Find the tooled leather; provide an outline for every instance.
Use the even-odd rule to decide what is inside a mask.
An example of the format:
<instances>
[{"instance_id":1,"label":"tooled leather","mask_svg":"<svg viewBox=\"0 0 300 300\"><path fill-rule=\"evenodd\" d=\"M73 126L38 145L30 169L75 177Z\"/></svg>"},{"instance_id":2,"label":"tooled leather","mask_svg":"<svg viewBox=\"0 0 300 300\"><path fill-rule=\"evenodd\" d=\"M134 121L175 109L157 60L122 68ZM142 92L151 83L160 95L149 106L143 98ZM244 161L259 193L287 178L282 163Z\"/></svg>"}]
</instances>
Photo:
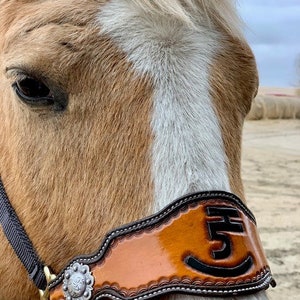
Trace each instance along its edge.
<instances>
[{"instance_id":1,"label":"tooled leather","mask_svg":"<svg viewBox=\"0 0 300 300\"><path fill-rule=\"evenodd\" d=\"M181 198L156 215L113 231L107 237L98 252L94 256L76 258L73 262L78 262L89 265L95 280L93 288L93 300L108 296L112 299L147 299L162 294L173 292L183 292L192 294L211 295L230 295L240 293L247 293L266 288L271 280L271 274L257 232L254 216L236 196L223 192L204 192ZM50 300L56 300L64 299L62 287L63 271L50 285ZM224 231L217 230L219 225L224 227ZM223 276L214 273L220 269ZM195 266L189 262L196 262Z\"/></svg>"}]
</instances>

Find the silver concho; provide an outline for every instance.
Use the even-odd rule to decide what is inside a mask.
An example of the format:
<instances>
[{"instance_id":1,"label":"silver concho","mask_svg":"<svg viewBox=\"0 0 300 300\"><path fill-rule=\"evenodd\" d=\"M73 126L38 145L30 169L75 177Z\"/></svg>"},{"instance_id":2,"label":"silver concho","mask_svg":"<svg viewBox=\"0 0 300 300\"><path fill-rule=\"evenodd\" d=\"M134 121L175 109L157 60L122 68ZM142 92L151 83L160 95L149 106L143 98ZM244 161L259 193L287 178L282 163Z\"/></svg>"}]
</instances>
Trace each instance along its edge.
<instances>
[{"instance_id":1,"label":"silver concho","mask_svg":"<svg viewBox=\"0 0 300 300\"><path fill-rule=\"evenodd\" d=\"M91 298L92 294L94 279L87 265L80 264L76 262L65 271L64 276L63 285L63 289L64 295L66 300L88 300Z\"/></svg>"}]
</instances>

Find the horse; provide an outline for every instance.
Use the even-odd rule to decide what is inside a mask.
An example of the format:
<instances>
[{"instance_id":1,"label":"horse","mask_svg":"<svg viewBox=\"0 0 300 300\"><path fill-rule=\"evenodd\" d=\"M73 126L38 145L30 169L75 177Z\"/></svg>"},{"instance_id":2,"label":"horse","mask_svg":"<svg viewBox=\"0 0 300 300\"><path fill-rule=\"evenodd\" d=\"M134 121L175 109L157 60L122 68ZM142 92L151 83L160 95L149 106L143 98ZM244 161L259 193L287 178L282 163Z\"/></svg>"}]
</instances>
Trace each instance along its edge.
<instances>
[{"instance_id":1,"label":"horse","mask_svg":"<svg viewBox=\"0 0 300 300\"><path fill-rule=\"evenodd\" d=\"M189 193L208 190L220 190L232 193L246 201L241 176L241 143L243 123L257 92L258 80L255 58L241 31L242 27L233 1L201 0L126 0L72 1L0 0L0 173L8 197L41 260L57 274L74 256L95 252L108 231L158 212L175 199ZM0 229L0 299L39 299L38 291ZM231 299L268 299L264 290L251 294L231 297ZM172 294L167 298L220 299L213 297Z\"/></svg>"}]
</instances>

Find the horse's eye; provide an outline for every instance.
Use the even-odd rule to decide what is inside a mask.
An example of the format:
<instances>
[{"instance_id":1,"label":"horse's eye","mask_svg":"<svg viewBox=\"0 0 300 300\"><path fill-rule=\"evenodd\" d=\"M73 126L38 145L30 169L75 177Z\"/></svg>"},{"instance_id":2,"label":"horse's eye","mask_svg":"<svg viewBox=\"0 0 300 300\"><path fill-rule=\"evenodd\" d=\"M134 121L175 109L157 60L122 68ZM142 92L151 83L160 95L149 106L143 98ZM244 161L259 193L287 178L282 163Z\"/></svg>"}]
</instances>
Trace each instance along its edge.
<instances>
[{"instance_id":1,"label":"horse's eye","mask_svg":"<svg viewBox=\"0 0 300 300\"><path fill-rule=\"evenodd\" d=\"M24 95L29 98L40 98L47 97L49 96L50 92L49 88L42 82L32 78L28 77L24 79L16 82L17 87L20 92Z\"/></svg>"},{"instance_id":2,"label":"horse's eye","mask_svg":"<svg viewBox=\"0 0 300 300\"><path fill-rule=\"evenodd\" d=\"M58 112L62 112L66 110L68 105L68 94L64 88L54 80L36 71L32 71L28 72L26 69L22 69L11 66L6 68L6 75L10 82L13 82L12 87L18 99L30 107L32 111L41 112L51 111Z\"/></svg>"},{"instance_id":3,"label":"horse's eye","mask_svg":"<svg viewBox=\"0 0 300 300\"><path fill-rule=\"evenodd\" d=\"M17 95L21 100L27 104L37 106L53 105L54 103L54 97L50 89L41 81L37 79L30 77L25 77L21 79L16 81L13 85L13 87Z\"/></svg>"}]
</instances>

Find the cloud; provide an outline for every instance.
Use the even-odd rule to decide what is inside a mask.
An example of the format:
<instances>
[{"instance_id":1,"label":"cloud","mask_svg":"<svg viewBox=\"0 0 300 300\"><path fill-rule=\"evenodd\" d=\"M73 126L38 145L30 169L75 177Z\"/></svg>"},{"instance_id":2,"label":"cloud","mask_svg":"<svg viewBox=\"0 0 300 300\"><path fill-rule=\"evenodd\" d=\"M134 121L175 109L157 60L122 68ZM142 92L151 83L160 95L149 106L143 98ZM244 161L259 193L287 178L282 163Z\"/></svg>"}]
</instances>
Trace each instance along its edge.
<instances>
[{"instance_id":1,"label":"cloud","mask_svg":"<svg viewBox=\"0 0 300 300\"><path fill-rule=\"evenodd\" d=\"M239 10L242 17L246 24L245 35L253 50L256 57L260 76L261 85L273 86L277 85L284 86L291 86L297 84L300 78L300 74L296 74L296 61L300 54L300 0L245 0L240 2Z\"/></svg>"}]
</instances>

